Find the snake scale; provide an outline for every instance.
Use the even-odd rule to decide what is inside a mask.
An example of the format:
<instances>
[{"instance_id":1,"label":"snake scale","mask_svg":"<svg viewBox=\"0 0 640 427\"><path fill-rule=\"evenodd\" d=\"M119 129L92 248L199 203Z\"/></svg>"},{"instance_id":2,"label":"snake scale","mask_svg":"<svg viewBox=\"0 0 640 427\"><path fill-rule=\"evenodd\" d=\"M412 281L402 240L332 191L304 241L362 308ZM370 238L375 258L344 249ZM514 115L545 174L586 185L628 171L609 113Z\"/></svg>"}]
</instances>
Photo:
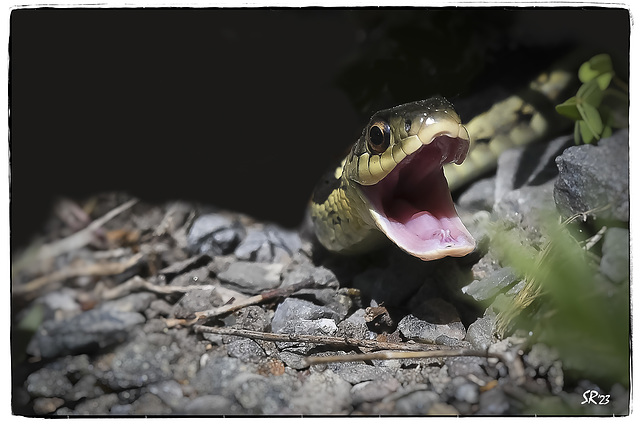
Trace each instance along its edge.
<instances>
[{"instance_id":1,"label":"snake scale","mask_svg":"<svg viewBox=\"0 0 640 427\"><path fill-rule=\"evenodd\" d=\"M509 148L526 145L559 130L568 123L559 119L553 109L565 89L575 82L575 71L560 67L539 75L522 91L496 103L488 110L464 124L451 104L445 98L437 97L402 105L375 113L348 154L337 168L326 173L316 186L311 199L310 210L314 231L320 243L331 252L354 254L369 251L389 240L406 252L425 261L451 256L460 257L474 251L475 241L458 216L450 193L495 167L500 154Z\"/></svg>"}]
</instances>

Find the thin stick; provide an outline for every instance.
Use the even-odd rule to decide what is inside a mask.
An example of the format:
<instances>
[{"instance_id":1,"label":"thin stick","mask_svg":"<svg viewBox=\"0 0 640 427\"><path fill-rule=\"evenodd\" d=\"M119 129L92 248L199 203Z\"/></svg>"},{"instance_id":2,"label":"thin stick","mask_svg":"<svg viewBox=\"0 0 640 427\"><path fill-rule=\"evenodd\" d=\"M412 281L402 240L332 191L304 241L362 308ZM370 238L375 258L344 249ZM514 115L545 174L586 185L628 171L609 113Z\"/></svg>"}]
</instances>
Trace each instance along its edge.
<instances>
[{"instance_id":1,"label":"thin stick","mask_svg":"<svg viewBox=\"0 0 640 427\"><path fill-rule=\"evenodd\" d=\"M96 219L83 229L71 235L52 243L42 245L42 246L36 258L40 260L55 257L61 254L84 246L90 243L96 230L115 217L128 209L138 202L138 199L133 199L111 210L101 217Z\"/></svg>"},{"instance_id":2,"label":"thin stick","mask_svg":"<svg viewBox=\"0 0 640 427\"><path fill-rule=\"evenodd\" d=\"M251 305L256 305L269 300L281 297L286 297L296 291L310 286L314 284L313 279L306 279L299 283L283 288L266 291L258 295L244 299L233 304L218 307L208 310L194 313L198 319L205 319L215 317L232 312Z\"/></svg>"},{"instance_id":3,"label":"thin stick","mask_svg":"<svg viewBox=\"0 0 640 427\"><path fill-rule=\"evenodd\" d=\"M139 276L135 276L120 285L113 288L104 290L102 294L102 299L107 300L116 299L134 292L141 291L147 291L162 295L177 293L185 293L192 290L199 290L212 289L216 286L210 284L206 285L191 285L183 286L161 285L157 285L143 279Z\"/></svg>"},{"instance_id":4,"label":"thin stick","mask_svg":"<svg viewBox=\"0 0 640 427\"><path fill-rule=\"evenodd\" d=\"M436 349L441 350L440 346L434 345L384 342L373 340L367 340L343 337L312 335L283 334L228 328L197 325L193 327L196 332L238 336L248 338L267 341L282 342L294 342L338 346L361 347L377 350L422 351Z\"/></svg>"},{"instance_id":5,"label":"thin stick","mask_svg":"<svg viewBox=\"0 0 640 427\"><path fill-rule=\"evenodd\" d=\"M145 254L139 253L122 262L101 263L85 265L78 267L67 268L62 270L56 271L48 275L43 276L21 285L17 285L12 288L15 295L20 295L36 291L47 284L56 281L61 281L75 277L84 276L104 276L120 274L137 263Z\"/></svg>"},{"instance_id":6,"label":"thin stick","mask_svg":"<svg viewBox=\"0 0 640 427\"><path fill-rule=\"evenodd\" d=\"M450 357L493 357L501 359L500 355L481 350L469 349L436 349L438 350L415 351L382 351L374 353L337 355L333 356L311 356L306 358L306 362L310 365L316 364L341 362L358 361L383 360L400 359L427 358Z\"/></svg>"}]
</instances>

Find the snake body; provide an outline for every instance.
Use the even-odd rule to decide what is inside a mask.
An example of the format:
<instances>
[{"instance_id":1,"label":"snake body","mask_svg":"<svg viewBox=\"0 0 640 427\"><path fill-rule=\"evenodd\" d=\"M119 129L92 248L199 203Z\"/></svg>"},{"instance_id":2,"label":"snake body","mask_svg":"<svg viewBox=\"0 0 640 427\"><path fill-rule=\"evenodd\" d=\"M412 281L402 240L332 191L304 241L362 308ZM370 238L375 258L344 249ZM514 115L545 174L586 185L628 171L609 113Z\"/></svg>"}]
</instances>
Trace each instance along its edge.
<instances>
[{"instance_id":1,"label":"snake body","mask_svg":"<svg viewBox=\"0 0 640 427\"><path fill-rule=\"evenodd\" d=\"M561 93L573 81L573 73L559 69L540 75L522 92L502 100L464 125L450 102L440 96L406 104L375 113L346 157L336 169L328 171L317 184L312 197L310 211L315 233L320 243L330 251L348 254L369 251L390 240L406 252L423 260L434 260L448 256L461 257L475 250L475 241L457 215L450 192L495 167L500 154L510 148L530 143L566 124L554 118L553 108Z\"/></svg>"}]
</instances>

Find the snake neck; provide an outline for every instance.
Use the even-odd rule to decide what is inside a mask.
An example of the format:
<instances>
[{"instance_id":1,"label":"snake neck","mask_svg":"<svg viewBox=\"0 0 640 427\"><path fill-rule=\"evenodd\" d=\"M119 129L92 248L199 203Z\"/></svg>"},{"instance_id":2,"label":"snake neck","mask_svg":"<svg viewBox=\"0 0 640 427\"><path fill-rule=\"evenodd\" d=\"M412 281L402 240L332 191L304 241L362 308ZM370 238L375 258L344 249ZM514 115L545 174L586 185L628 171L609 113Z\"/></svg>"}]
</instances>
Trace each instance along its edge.
<instances>
[{"instance_id":1,"label":"snake neck","mask_svg":"<svg viewBox=\"0 0 640 427\"><path fill-rule=\"evenodd\" d=\"M386 240L384 236L376 227L365 202L357 189L357 184L348 182L348 178L341 173L341 167L335 174L340 176L326 176L313 194L322 194L323 203L312 203L311 215L316 235L321 244L330 251L348 254L362 253L383 245Z\"/></svg>"}]
</instances>

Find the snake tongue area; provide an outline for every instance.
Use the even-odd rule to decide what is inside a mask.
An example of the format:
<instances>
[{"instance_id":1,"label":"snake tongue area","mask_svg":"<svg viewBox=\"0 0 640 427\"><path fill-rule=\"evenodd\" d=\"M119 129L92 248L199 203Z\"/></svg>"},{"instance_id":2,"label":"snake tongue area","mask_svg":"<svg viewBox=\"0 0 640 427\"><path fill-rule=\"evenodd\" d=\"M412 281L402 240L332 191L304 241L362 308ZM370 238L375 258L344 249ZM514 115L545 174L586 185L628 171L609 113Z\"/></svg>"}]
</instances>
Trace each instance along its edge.
<instances>
[{"instance_id":1,"label":"snake tongue area","mask_svg":"<svg viewBox=\"0 0 640 427\"><path fill-rule=\"evenodd\" d=\"M446 136L435 137L430 144L424 145L399 164L382 180L376 184L362 187L364 194L369 200L372 207L370 211L380 230L392 241L403 250L423 260L432 260L450 256L463 256L473 251L476 243L457 215L443 170L443 164L452 162L461 163L460 153L466 153L466 149L461 150L461 144L469 144L466 141Z\"/></svg>"}]
</instances>

